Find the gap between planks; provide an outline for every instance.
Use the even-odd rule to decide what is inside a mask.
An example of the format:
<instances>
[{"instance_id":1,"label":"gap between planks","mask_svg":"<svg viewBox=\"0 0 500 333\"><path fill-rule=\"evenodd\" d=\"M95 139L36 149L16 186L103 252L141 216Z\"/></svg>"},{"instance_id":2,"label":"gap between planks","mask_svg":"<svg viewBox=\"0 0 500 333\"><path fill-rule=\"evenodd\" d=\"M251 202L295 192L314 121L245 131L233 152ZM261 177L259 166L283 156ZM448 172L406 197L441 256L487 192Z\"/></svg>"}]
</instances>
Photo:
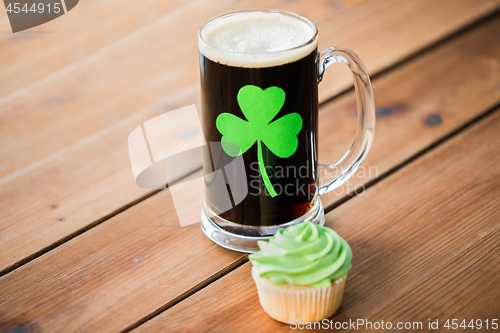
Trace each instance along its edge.
<instances>
[{"instance_id":1,"label":"gap between planks","mask_svg":"<svg viewBox=\"0 0 500 333\"><path fill-rule=\"evenodd\" d=\"M119 331L121 333L129 332L164 312L165 311L179 303L188 297L194 294L207 286L223 277L241 266L247 262L248 255L244 255L238 260L204 280L189 290L170 301L166 303L162 306L123 330Z\"/></svg>"},{"instance_id":2,"label":"gap between planks","mask_svg":"<svg viewBox=\"0 0 500 333\"><path fill-rule=\"evenodd\" d=\"M163 190L157 189L159 190L152 190L152 191L113 211L107 215L62 238L57 241L49 246L38 251L18 262L12 266L0 273L0 277L7 274L13 270L28 263L33 260L42 255L54 249L89 230L98 225L108 220L132 207L137 204L153 196ZM202 168L198 168L188 172L172 182L170 183L173 185L186 178L202 170Z\"/></svg>"}]
</instances>

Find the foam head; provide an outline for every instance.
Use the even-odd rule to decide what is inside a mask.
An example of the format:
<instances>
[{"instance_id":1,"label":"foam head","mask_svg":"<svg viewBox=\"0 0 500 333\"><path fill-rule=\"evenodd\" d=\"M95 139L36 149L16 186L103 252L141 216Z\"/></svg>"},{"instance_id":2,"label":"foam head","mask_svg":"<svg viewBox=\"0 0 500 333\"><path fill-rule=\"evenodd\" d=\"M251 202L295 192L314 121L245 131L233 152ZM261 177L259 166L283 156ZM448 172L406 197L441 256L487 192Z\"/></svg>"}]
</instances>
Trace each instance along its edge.
<instances>
[{"instance_id":1,"label":"foam head","mask_svg":"<svg viewBox=\"0 0 500 333\"><path fill-rule=\"evenodd\" d=\"M316 38L316 27L310 22L303 18L295 17L274 12L259 12L239 12L219 17L207 23L201 28L199 46L200 50L205 56L213 61L236 67L268 67L280 65L298 60L314 51L317 45Z\"/></svg>"}]
</instances>

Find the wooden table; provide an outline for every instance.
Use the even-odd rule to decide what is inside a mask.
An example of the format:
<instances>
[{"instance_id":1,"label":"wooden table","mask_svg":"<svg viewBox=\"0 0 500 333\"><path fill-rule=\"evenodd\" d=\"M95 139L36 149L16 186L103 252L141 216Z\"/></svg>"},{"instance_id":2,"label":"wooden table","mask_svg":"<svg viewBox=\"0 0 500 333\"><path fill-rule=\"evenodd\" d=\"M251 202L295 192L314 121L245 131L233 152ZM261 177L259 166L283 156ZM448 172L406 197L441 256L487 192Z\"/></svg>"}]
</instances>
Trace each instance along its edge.
<instances>
[{"instance_id":1,"label":"wooden table","mask_svg":"<svg viewBox=\"0 0 500 333\"><path fill-rule=\"evenodd\" d=\"M317 0L313 1L257 0L134 1L85 0L63 17L23 33L12 34L5 12L0 12L0 270L0 332L182 332L282 332L291 328L269 318L260 307L247 256L221 248L207 239L196 224L180 228L169 190L157 191L142 189L133 182L127 145L128 133L143 122L170 110L198 102L199 77L196 30L206 18L235 9L257 7L282 8L303 14L318 24L321 49L337 44L354 49L364 60L372 77L378 116L374 143L361 171L338 193L323 196L327 223L351 244L354 256L342 307L330 320L341 323L363 319L373 322L423 323L423 330L412 326L411 331L429 331L427 323L439 320L439 331L449 331L443 326L448 319L484 321L500 318L500 0ZM331 161L341 156L351 142L356 124L355 99L347 69L341 67L328 73L320 87L320 161ZM363 184L365 190L353 194L353 184Z\"/></svg>"}]
</instances>

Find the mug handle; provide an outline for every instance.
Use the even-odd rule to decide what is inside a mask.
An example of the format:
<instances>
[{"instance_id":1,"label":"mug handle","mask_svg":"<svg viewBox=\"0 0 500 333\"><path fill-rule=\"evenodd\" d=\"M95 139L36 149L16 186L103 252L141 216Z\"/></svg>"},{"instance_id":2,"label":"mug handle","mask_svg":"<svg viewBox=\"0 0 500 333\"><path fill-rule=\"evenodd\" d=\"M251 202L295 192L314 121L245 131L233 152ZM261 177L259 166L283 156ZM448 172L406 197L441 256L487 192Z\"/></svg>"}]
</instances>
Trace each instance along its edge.
<instances>
[{"instance_id":1,"label":"mug handle","mask_svg":"<svg viewBox=\"0 0 500 333\"><path fill-rule=\"evenodd\" d=\"M318 53L318 84L321 82L325 71L332 63L340 62L346 64L352 71L357 101L357 118L358 124L354 140L350 148L338 162L328 165L319 164L318 168L320 172L319 181L319 194L321 195L331 191L345 183L357 170L369 151L373 138L375 126L375 107L372 89L369 77L366 68L359 57L353 51L343 47L336 46L324 50Z\"/></svg>"}]
</instances>

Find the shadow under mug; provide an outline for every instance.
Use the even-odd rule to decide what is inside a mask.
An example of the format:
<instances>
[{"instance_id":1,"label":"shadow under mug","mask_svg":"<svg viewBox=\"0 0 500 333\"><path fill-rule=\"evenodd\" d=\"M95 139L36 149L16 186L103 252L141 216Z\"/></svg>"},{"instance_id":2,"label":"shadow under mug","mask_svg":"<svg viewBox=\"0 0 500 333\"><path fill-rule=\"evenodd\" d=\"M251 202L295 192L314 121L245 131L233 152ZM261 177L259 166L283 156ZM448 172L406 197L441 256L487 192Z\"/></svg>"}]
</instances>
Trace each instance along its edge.
<instances>
[{"instance_id":1,"label":"shadow under mug","mask_svg":"<svg viewBox=\"0 0 500 333\"><path fill-rule=\"evenodd\" d=\"M201 73L201 88L202 126L208 148L204 156L205 186L205 203L202 215L202 230L215 243L232 250L251 253L258 250L257 240L266 240L282 228L309 220L324 225L324 213L320 196L340 186L354 174L367 154L373 138L375 123L375 110L370 80L365 67L357 55L350 50L342 47L333 47L317 52L318 31L313 22L303 16L283 10L261 9L236 11L219 15L203 23L198 32L198 39ZM339 161L329 165L319 165L317 159L318 123L318 86L327 67L336 61L346 64L352 71L357 99L358 126L352 146ZM282 15L306 24L311 30L312 37L305 43L288 49L270 52L237 52L220 49L207 42L207 35L218 33L217 26L222 20L236 21L240 18L252 19L251 15L265 19L265 15Z\"/></svg>"}]
</instances>

